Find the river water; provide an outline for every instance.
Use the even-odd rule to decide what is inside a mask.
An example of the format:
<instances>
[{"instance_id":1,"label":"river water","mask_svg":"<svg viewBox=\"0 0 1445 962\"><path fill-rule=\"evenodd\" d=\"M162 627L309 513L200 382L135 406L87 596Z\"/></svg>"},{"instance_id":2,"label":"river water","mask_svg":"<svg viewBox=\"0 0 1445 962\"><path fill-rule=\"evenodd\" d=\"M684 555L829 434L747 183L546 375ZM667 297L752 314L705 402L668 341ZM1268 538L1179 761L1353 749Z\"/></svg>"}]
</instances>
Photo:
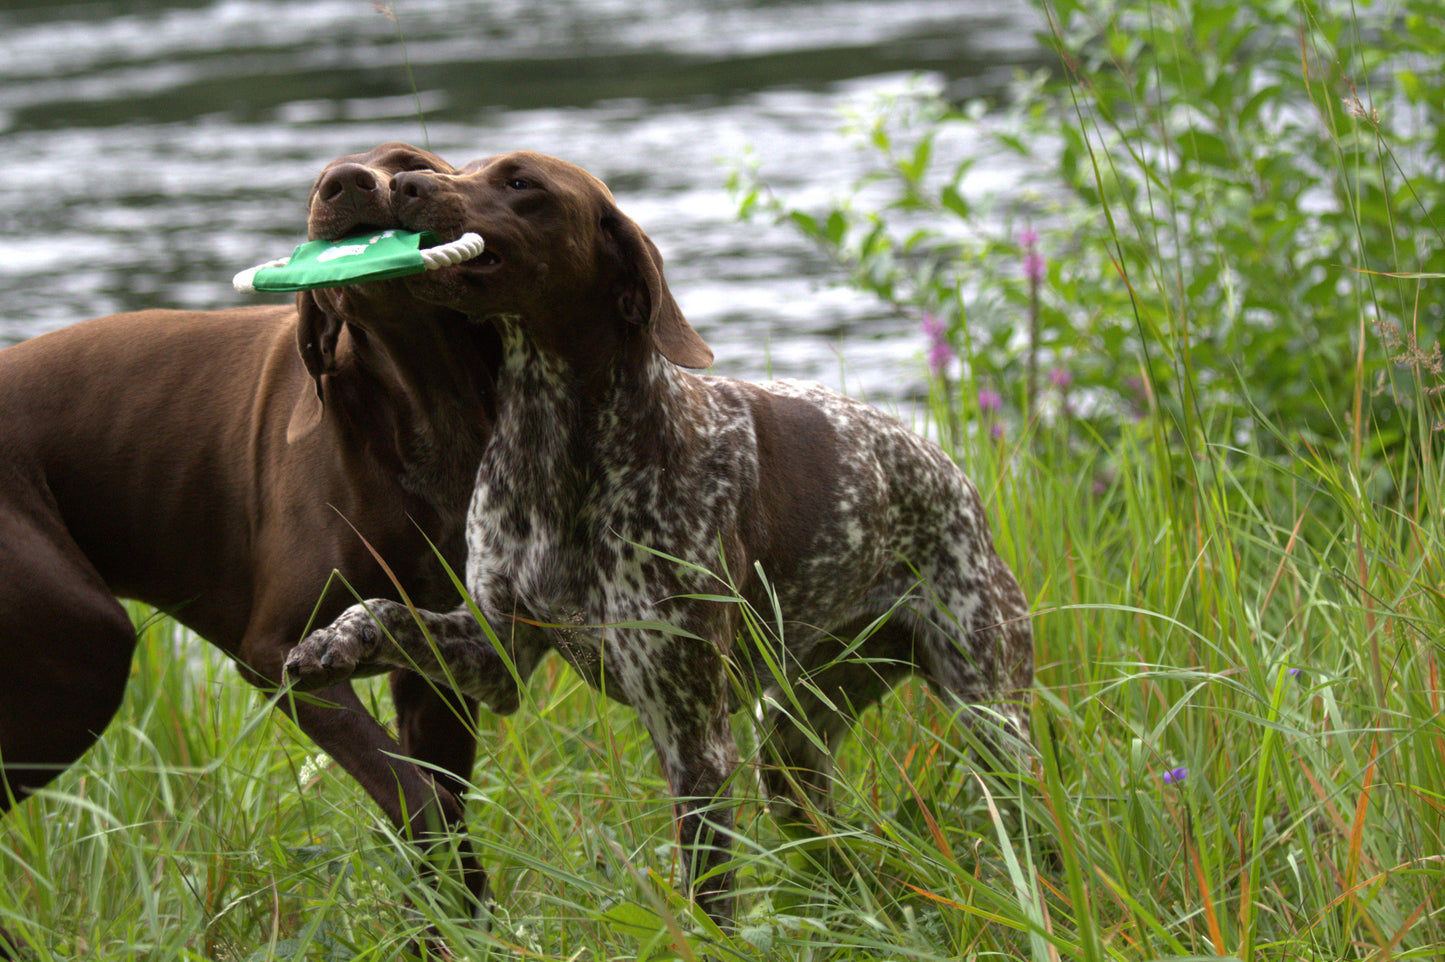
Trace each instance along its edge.
<instances>
[{"instance_id":1,"label":"river water","mask_svg":"<svg viewBox=\"0 0 1445 962\"><path fill-rule=\"evenodd\" d=\"M844 194L868 160L844 129L844 115L923 74L956 98L997 95L1015 70L1041 64L1037 13L1025 3L985 0L395 0L392 19L367 0L140 0L85 3L4 0L0 14L0 346L101 313L152 307L211 308L255 302L229 286L236 270L286 254L303 238L306 191L326 161L391 139L421 143L455 162L523 147L561 156L596 172L662 249L676 300L717 353L716 373L755 379L778 376L814 378L905 413L924 389L923 342L915 319L899 318L848 288L825 258L787 227L739 221L725 180L749 155L772 190L798 204L817 205ZM1006 188L1013 173L984 161L974 172L984 189Z\"/></svg>"}]
</instances>

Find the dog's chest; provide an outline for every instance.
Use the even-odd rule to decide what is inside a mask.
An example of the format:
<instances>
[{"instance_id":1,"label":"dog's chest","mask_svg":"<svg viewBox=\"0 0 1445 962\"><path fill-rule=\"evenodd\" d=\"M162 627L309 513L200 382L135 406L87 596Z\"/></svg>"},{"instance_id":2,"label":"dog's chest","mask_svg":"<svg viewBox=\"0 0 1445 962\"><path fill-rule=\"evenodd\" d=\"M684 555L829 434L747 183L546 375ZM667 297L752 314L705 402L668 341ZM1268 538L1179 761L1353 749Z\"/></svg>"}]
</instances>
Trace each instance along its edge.
<instances>
[{"instance_id":1,"label":"dog's chest","mask_svg":"<svg viewBox=\"0 0 1445 962\"><path fill-rule=\"evenodd\" d=\"M642 621L674 622L683 617L672 600L683 594L718 593L718 582L709 572L722 570L719 536L736 529L738 504L756 476L751 421L743 407L707 396L679 397L670 371L659 370L648 397L663 413L650 419L638 419L636 399L625 395L580 423L561 376L552 376L534 359L525 369L526 389L512 394L517 403L503 413L478 478L468 524L469 586L478 600L495 606L517 605L552 623L597 625Z\"/></svg>"}]
</instances>

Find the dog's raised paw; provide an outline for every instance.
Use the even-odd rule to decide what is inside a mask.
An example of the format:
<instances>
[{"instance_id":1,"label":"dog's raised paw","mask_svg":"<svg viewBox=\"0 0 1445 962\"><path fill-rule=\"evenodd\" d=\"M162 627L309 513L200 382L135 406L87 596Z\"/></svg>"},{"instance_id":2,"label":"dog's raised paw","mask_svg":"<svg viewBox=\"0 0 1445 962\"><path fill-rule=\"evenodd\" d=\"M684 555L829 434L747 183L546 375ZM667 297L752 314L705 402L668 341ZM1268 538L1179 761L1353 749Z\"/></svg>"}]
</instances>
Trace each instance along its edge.
<instances>
[{"instance_id":1,"label":"dog's raised paw","mask_svg":"<svg viewBox=\"0 0 1445 962\"><path fill-rule=\"evenodd\" d=\"M290 651L284 664L285 680L299 690L314 690L347 680L363 668L366 659L377 650L380 632L369 614L363 608L359 613L349 609L331 625L311 633Z\"/></svg>"}]
</instances>

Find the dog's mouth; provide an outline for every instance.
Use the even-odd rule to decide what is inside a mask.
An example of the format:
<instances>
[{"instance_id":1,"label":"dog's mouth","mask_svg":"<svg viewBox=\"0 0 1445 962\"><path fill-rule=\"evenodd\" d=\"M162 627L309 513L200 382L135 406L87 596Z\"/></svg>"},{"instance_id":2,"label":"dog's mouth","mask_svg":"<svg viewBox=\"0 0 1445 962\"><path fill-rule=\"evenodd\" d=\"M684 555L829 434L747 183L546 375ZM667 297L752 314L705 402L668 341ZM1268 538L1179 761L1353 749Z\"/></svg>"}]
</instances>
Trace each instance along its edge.
<instances>
[{"instance_id":1,"label":"dog's mouth","mask_svg":"<svg viewBox=\"0 0 1445 962\"><path fill-rule=\"evenodd\" d=\"M489 273L500 267L503 263L503 258L491 249L485 248L481 254L458 265L459 269L472 273Z\"/></svg>"},{"instance_id":2,"label":"dog's mouth","mask_svg":"<svg viewBox=\"0 0 1445 962\"><path fill-rule=\"evenodd\" d=\"M378 233L388 230L395 229L395 225L385 226L375 222L363 221L325 225L312 232L310 239L334 242L353 237Z\"/></svg>"}]
</instances>

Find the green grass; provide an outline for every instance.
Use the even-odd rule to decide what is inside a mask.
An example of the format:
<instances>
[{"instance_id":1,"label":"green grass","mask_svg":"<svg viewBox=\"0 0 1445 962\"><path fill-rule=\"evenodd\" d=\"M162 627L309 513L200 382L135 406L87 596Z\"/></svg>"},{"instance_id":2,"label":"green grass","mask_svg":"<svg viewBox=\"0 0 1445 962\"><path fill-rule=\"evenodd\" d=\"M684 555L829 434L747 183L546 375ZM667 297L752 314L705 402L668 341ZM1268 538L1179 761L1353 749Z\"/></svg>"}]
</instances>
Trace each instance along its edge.
<instances>
[{"instance_id":1,"label":"green grass","mask_svg":"<svg viewBox=\"0 0 1445 962\"><path fill-rule=\"evenodd\" d=\"M552 959L751 957L814 959L1140 959L1221 955L1263 959L1432 958L1445 943L1440 888L1445 794L1445 732L1440 724L1439 632L1442 611L1439 466L1421 462L1399 481L1409 504L1374 506L1355 493L1369 483L1344 466L1301 459L1288 468L1206 446L1197 455L1208 484L1183 488L1148 440L1126 449L1105 489L1033 438L981 443L962 454L992 503L1000 546L1035 599L1039 644L1036 725L1041 761L1011 800L981 790L945 713L924 688L908 685L864 718L842 761L839 814L819 843L786 842L761 809L750 779L739 777L741 929L728 941L680 908L669 809L646 735L627 710L602 702L556 662L531 687L536 704L509 720L483 719L470 829L494 874L504 913L491 938L458 930L411 874L407 853L350 780L317 759L304 739L194 640L179 648L170 622L142 619L141 648L126 704L104 739L79 765L4 822L0 916L43 959L144 957L154 959L389 958L421 922L402 902L407 896L473 954ZM1184 766L1188 777L1166 785L1165 773Z\"/></svg>"}]
</instances>

